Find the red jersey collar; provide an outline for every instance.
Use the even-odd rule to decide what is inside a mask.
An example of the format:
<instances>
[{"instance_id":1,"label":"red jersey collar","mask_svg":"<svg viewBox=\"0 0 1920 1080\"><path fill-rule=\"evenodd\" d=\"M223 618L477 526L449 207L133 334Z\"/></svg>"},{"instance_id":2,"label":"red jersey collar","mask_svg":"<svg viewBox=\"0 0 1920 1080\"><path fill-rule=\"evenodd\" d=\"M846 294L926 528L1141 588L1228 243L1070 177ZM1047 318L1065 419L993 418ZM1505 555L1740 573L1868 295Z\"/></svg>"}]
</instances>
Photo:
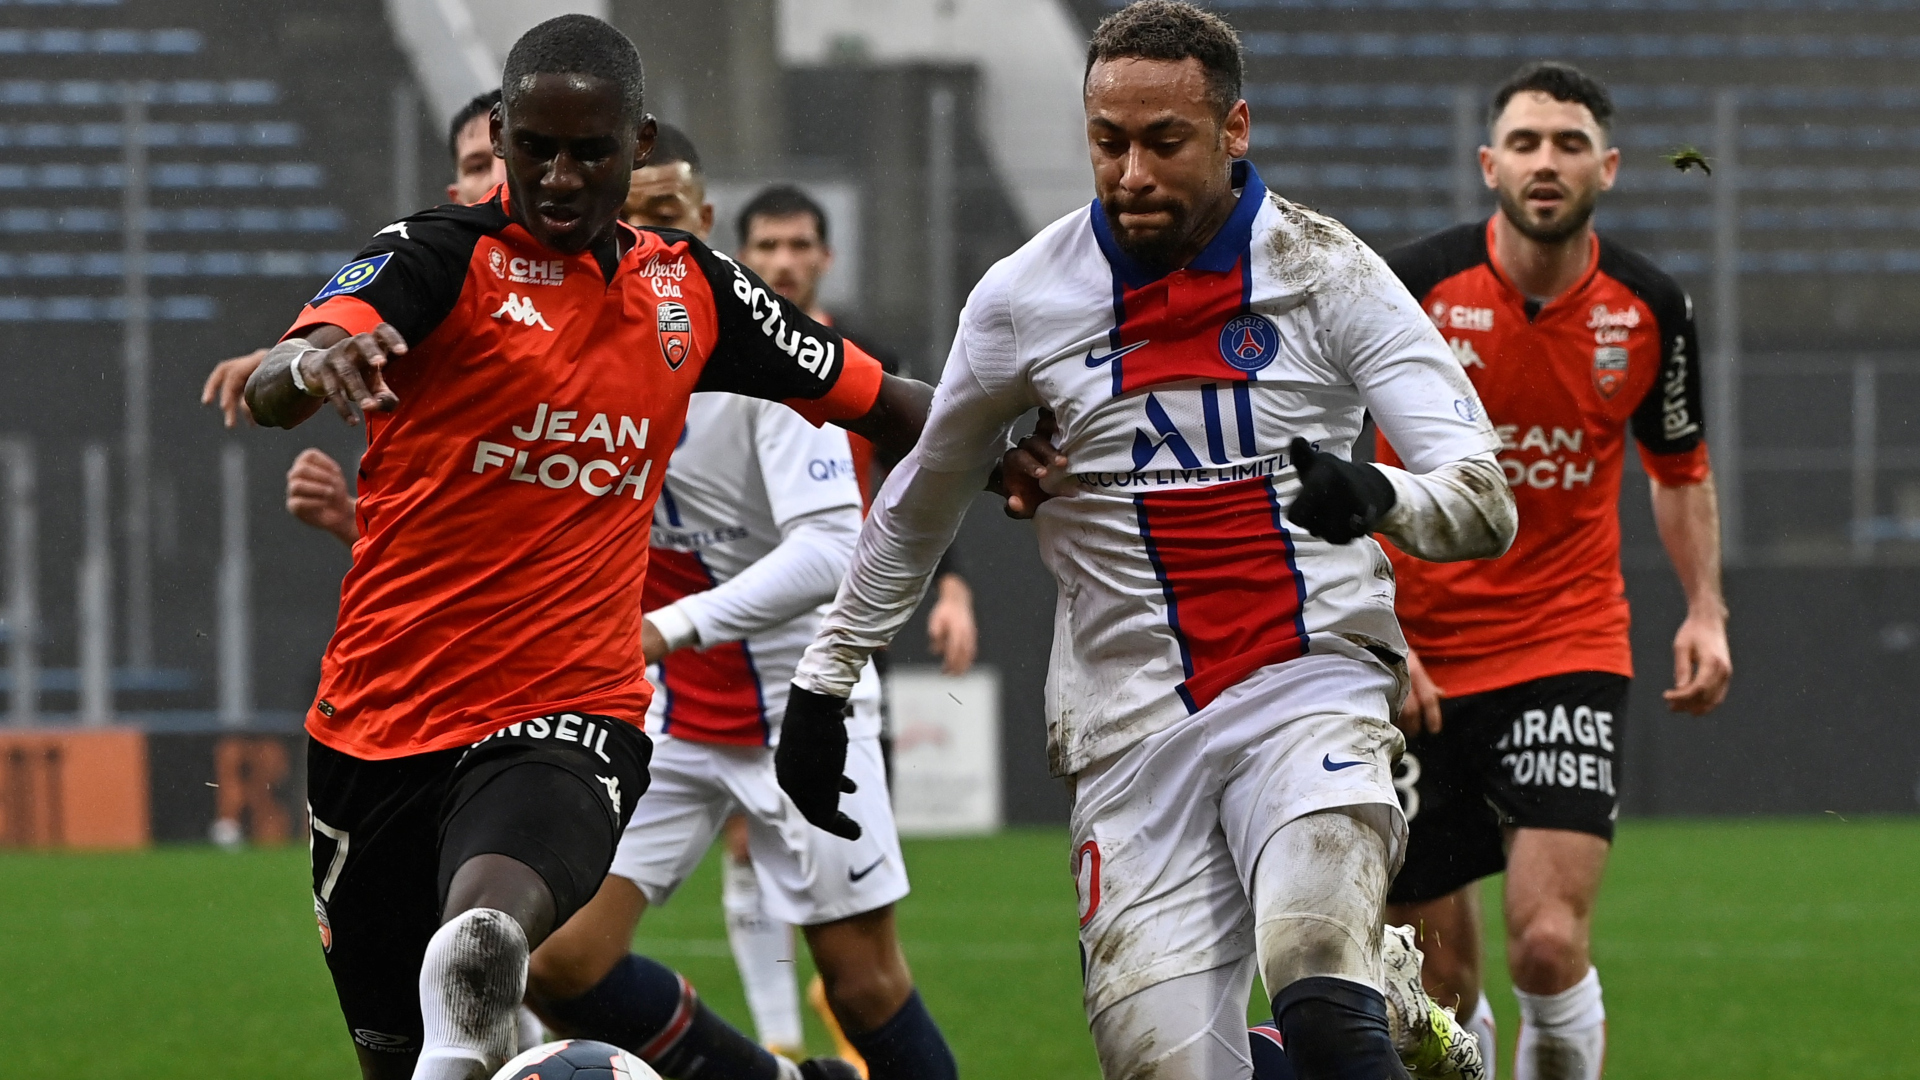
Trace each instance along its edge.
<instances>
[{"instance_id":1,"label":"red jersey collar","mask_svg":"<svg viewBox=\"0 0 1920 1080\"><path fill-rule=\"evenodd\" d=\"M1593 280L1597 274L1600 255L1601 241L1596 230L1592 235L1588 265L1574 284L1560 294L1542 304L1538 311L1544 312L1580 294ZM1499 216L1497 210L1495 216L1489 218L1485 227L1485 243L1488 264L1497 280L1510 292L1515 302L1523 307L1530 300L1518 287L1501 266L1498 259L1495 235L1495 219Z\"/></svg>"}]
</instances>

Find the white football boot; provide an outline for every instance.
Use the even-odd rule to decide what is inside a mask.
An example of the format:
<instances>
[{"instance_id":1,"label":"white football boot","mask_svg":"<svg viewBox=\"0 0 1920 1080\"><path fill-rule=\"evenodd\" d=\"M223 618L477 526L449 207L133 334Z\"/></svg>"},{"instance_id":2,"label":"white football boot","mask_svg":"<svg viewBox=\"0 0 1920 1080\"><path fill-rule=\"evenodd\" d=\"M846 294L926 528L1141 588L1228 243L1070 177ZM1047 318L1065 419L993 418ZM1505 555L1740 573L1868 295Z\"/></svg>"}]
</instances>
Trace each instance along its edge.
<instances>
[{"instance_id":1,"label":"white football boot","mask_svg":"<svg viewBox=\"0 0 1920 1080\"><path fill-rule=\"evenodd\" d=\"M1382 952L1384 995L1387 1005L1390 1037L1403 1063L1416 1080L1485 1080L1486 1072L1478 1039L1455 1020L1454 1010L1435 1003L1425 991L1421 979L1422 952L1415 946L1412 926L1385 927Z\"/></svg>"}]
</instances>

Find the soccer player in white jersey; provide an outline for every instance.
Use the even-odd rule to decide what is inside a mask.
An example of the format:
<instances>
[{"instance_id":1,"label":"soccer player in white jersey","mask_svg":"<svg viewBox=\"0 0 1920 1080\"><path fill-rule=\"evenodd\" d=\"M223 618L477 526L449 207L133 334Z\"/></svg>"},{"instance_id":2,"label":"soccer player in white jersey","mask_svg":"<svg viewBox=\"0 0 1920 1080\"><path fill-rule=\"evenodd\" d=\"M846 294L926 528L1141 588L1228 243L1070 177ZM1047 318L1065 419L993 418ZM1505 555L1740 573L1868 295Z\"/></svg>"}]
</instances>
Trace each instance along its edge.
<instances>
[{"instance_id":1,"label":"soccer player in white jersey","mask_svg":"<svg viewBox=\"0 0 1920 1080\"><path fill-rule=\"evenodd\" d=\"M1499 444L1449 347L1383 262L1337 223L1268 193L1244 156L1250 131L1236 34L1224 21L1187 4L1142 0L1103 21L1089 47L1084 96L1097 202L1056 222L988 273L971 295L923 437L877 497L838 600L797 670L776 765L782 784L811 822L844 838L862 836L857 809L842 810L847 705L868 656L907 619L1015 419L1036 406L1053 410L1070 475L1035 516L1043 556L1059 583L1048 704L1051 766L1073 786L1072 855L1080 896L1086 1010L1106 1076L1212 1080L1250 1075L1244 1008L1257 961L1291 1065L1301 1080L1406 1078L1390 1038L1380 958L1382 905L1406 835L1389 770L1402 741L1390 720L1406 690L1405 645L1393 612L1393 580L1374 530L1424 559L1498 556L1515 534L1514 505L1493 455ZM1402 450L1407 470L1354 464L1348 459L1367 411Z\"/></svg>"}]
</instances>

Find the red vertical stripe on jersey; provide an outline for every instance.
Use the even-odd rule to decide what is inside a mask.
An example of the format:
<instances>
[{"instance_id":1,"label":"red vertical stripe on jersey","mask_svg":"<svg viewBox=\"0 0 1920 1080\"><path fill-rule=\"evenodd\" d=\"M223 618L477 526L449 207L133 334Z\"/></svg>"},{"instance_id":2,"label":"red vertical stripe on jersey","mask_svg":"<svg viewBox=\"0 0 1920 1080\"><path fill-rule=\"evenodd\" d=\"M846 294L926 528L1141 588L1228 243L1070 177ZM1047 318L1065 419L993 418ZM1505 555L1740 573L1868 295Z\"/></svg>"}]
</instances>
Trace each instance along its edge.
<instances>
[{"instance_id":1,"label":"red vertical stripe on jersey","mask_svg":"<svg viewBox=\"0 0 1920 1080\"><path fill-rule=\"evenodd\" d=\"M1230 483L1138 495L1135 499L1141 534L1164 591L1170 624L1182 649L1186 678L1177 689L1190 712L1199 710L1259 668L1297 658L1306 652L1307 638L1303 620L1304 583L1295 565L1293 541L1282 523L1275 493L1266 477Z\"/></svg>"},{"instance_id":2,"label":"red vertical stripe on jersey","mask_svg":"<svg viewBox=\"0 0 1920 1080\"><path fill-rule=\"evenodd\" d=\"M744 642L729 642L703 649L682 649L662 661L665 730L676 737L705 742L760 746L769 742L759 678ZM696 592L706 591L715 585L711 574L696 554L655 547L650 550L648 571L644 588L643 610L651 611Z\"/></svg>"},{"instance_id":3,"label":"red vertical stripe on jersey","mask_svg":"<svg viewBox=\"0 0 1920 1080\"><path fill-rule=\"evenodd\" d=\"M1135 289L1116 281L1116 308L1120 323L1110 339L1114 396L1167 382L1199 378L1233 381L1249 380L1249 373L1229 365L1221 354L1219 337L1224 323L1243 312L1249 287L1246 258L1243 254L1227 272L1212 272L1183 268ZM1087 363L1097 366L1100 355L1089 355Z\"/></svg>"}]
</instances>

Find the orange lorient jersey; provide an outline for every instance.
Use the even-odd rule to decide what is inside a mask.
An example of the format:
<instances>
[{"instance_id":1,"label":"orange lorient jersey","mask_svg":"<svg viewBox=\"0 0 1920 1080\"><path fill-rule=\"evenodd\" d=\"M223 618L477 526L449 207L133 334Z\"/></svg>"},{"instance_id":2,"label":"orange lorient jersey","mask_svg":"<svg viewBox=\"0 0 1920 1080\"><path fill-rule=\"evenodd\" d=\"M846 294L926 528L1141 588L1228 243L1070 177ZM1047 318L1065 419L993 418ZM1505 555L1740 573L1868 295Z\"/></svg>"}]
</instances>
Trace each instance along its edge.
<instances>
[{"instance_id":1,"label":"orange lorient jersey","mask_svg":"<svg viewBox=\"0 0 1920 1080\"><path fill-rule=\"evenodd\" d=\"M1618 496L1627 432L1631 429L1647 471L1664 486L1690 485L1708 478L1699 355L1690 299L1673 279L1636 253L1595 238L1591 263L1577 285L1542 306L1527 300L1494 262L1490 222L1456 227L1394 251L1387 260L1435 322L1472 380L1502 442L1498 457L1519 506L1519 531L1510 551L1499 560L1438 564L1414 559L1386 544L1398 581L1396 608L1409 642L1443 691L1452 696L1483 692L1555 674L1592 670L1632 675L1628 609L1619 562ZM1383 438L1376 447L1380 461L1400 464Z\"/></svg>"},{"instance_id":2,"label":"orange lorient jersey","mask_svg":"<svg viewBox=\"0 0 1920 1080\"><path fill-rule=\"evenodd\" d=\"M570 257L543 247L509 217L504 188L480 204L432 209L386 227L301 310L288 336L328 323L357 334L390 322L411 346L385 370L400 403L392 413L368 415L368 447L358 472L360 532L307 730L329 747L366 759L392 758L470 744L506 723L563 711L605 714L641 724L649 699L639 630L653 507L693 391L726 391L786 402L815 423L865 415L879 392L879 364L775 294L757 277L684 232L618 227L615 241Z\"/></svg>"}]
</instances>

